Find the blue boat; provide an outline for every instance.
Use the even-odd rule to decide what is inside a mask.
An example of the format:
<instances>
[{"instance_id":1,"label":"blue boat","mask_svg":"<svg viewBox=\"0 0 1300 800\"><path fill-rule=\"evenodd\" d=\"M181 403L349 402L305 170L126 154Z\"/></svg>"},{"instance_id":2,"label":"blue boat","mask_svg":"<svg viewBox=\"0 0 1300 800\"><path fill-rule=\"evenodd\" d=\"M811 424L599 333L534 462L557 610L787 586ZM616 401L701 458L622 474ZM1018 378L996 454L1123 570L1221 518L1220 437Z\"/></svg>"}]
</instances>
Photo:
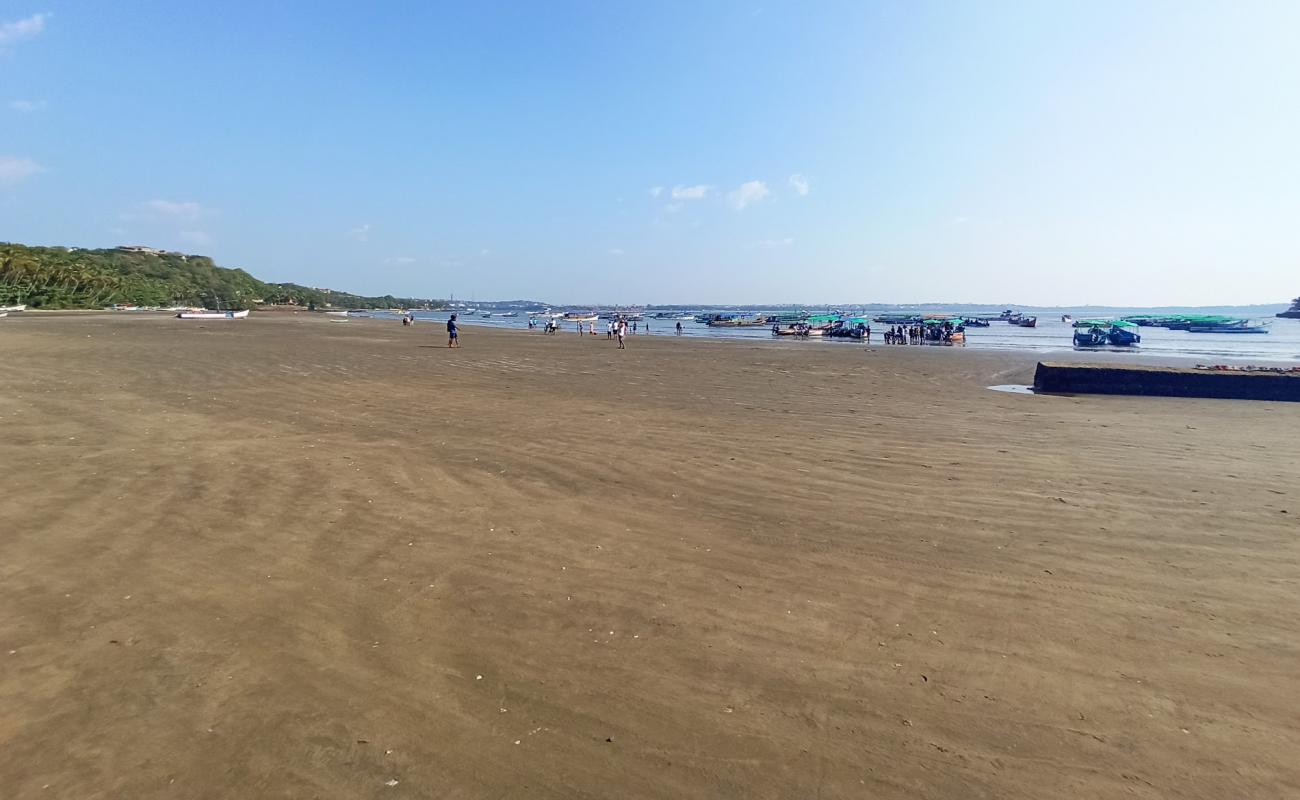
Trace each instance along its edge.
<instances>
[{"instance_id":1,"label":"blue boat","mask_svg":"<svg viewBox=\"0 0 1300 800\"><path fill-rule=\"evenodd\" d=\"M1135 345L1141 343L1141 337L1137 330L1137 324L1124 321L1117 321L1112 323L1107 333L1108 340L1111 345L1119 347Z\"/></svg>"}]
</instances>

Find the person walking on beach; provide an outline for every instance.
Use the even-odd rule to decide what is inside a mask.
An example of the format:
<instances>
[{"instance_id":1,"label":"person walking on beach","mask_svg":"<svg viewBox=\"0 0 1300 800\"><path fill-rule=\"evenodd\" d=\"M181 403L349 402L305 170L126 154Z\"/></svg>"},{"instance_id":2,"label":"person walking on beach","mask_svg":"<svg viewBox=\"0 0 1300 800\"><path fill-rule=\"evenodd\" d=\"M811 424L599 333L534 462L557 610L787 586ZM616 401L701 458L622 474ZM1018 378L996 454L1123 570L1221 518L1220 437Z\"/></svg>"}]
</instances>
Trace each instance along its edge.
<instances>
[{"instance_id":1,"label":"person walking on beach","mask_svg":"<svg viewBox=\"0 0 1300 800\"><path fill-rule=\"evenodd\" d=\"M614 330L615 324L613 320L609 320L607 324L607 340L613 340L614 336Z\"/></svg>"},{"instance_id":2,"label":"person walking on beach","mask_svg":"<svg viewBox=\"0 0 1300 800\"><path fill-rule=\"evenodd\" d=\"M617 330L618 349L626 349L625 342L625 337L627 334L627 326L626 321L620 321Z\"/></svg>"},{"instance_id":3,"label":"person walking on beach","mask_svg":"<svg viewBox=\"0 0 1300 800\"><path fill-rule=\"evenodd\" d=\"M677 335L681 335L683 330L682 324L679 320L676 324L676 331Z\"/></svg>"},{"instance_id":4,"label":"person walking on beach","mask_svg":"<svg viewBox=\"0 0 1300 800\"><path fill-rule=\"evenodd\" d=\"M458 338L457 314L453 313L450 317L447 323L447 329L449 338L448 343L448 348L459 347Z\"/></svg>"},{"instance_id":5,"label":"person walking on beach","mask_svg":"<svg viewBox=\"0 0 1300 800\"><path fill-rule=\"evenodd\" d=\"M594 320L589 322L589 327L588 331L589 335L594 336L596 335L595 328L595 324Z\"/></svg>"}]
</instances>

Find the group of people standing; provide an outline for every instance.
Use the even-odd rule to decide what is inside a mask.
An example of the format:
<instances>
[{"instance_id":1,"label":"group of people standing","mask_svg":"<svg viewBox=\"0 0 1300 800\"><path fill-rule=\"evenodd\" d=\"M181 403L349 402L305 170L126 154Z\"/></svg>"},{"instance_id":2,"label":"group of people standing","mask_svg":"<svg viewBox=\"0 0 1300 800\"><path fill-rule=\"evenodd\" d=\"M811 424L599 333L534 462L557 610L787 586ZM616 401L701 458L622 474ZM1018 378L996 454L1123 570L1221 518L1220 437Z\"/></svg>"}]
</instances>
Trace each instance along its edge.
<instances>
[{"instance_id":1,"label":"group of people standing","mask_svg":"<svg viewBox=\"0 0 1300 800\"><path fill-rule=\"evenodd\" d=\"M885 344L922 344L928 341L933 342L953 342L955 335L960 334L956 340L964 340L965 326L959 323L955 325L951 320L945 320L940 324L923 324L891 326L884 334Z\"/></svg>"}]
</instances>

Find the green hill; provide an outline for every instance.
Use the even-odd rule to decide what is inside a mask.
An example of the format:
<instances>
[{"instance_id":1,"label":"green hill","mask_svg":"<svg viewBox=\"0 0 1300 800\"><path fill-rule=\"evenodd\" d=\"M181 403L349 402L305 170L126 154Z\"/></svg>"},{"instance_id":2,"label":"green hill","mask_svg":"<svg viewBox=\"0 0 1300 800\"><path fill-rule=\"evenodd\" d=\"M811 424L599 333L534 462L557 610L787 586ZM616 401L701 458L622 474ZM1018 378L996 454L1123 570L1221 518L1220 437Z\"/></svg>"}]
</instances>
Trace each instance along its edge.
<instances>
[{"instance_id":1,"label":"green hill","mask_svg":"<svg viewBox=\"0 0 1300 800\"><path fill-rule=\"evenodd\" d=\"M101 308L113 304L152 306L190 305L214 308L249 308L261 303L331 306L341 308L440 307L441 301L389 296L369 297L284 283L264 283L241 269L220 268L209 257L149 250L31 247L19 244L0 243L0 305L24 303L35 309Z\"/></svg>"}]
</instances>

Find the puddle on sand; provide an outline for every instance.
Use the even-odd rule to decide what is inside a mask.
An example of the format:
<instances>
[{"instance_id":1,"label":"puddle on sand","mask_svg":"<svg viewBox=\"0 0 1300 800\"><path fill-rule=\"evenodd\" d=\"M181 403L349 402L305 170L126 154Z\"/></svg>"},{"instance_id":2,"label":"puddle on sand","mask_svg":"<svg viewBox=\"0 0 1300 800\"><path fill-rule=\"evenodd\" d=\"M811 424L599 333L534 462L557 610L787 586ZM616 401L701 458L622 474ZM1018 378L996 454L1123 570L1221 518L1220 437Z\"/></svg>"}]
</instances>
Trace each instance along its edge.
<instances>
[{"instance_id":1,"label":"puddle on sand","mask_svg":"<svg viewBox=\"0 0 1300 800\"><path fill-rule=\"evenodd\" d=\"M1015 384L1005 384L986 387L992 390L996 391L1019 394L1035 394L1032 386Z\"/></svg>"}]
</instances>

